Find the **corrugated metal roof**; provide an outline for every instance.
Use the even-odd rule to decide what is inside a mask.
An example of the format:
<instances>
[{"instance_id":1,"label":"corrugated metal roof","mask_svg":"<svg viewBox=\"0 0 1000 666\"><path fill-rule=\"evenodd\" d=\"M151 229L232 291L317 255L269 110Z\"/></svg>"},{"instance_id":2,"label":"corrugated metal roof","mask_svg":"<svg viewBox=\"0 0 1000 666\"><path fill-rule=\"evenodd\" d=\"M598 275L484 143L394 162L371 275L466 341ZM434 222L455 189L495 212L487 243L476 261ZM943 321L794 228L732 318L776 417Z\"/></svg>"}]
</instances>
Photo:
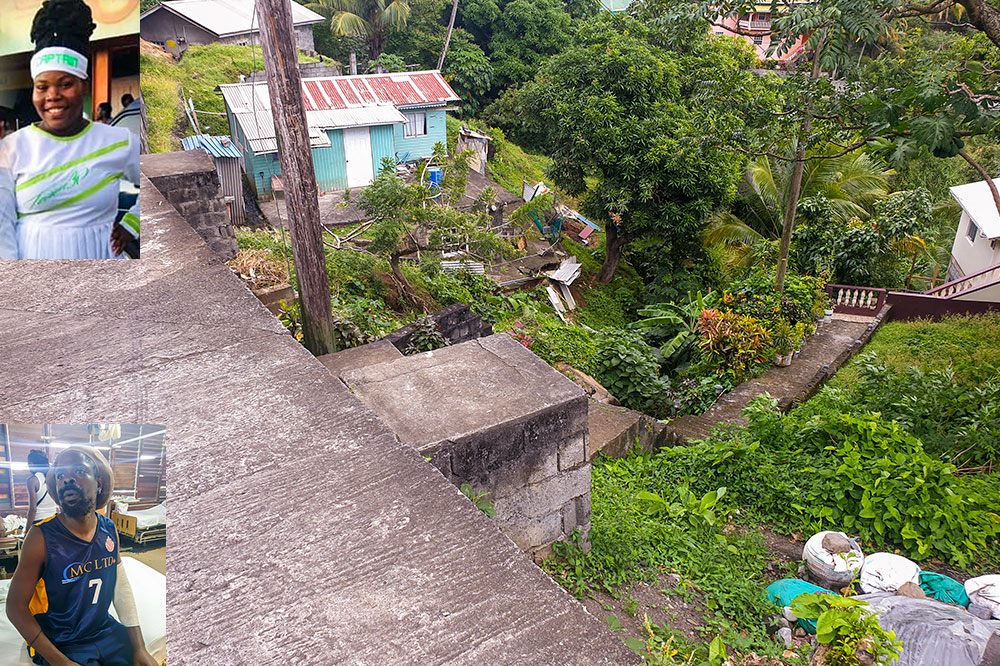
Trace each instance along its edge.
<instances>
[{"instance_id":1,"label":"corrugated metal roof","mask_svg":"<svg viewBox=\"0 0 1000 666\"><path fill-rule=\"evenodd\" d=\"M220 36L240 34L258 30L260 25L260 17L253 18L254 0L165 0L142 14L142 18L161 8L172 11ZM292 20L295 25L308 25L325 21L324 17L295 2L291 2Z\"/></svg>"},{"instance_id":2,"label":"corrugated metal roof","mask_svg":"<svg viewBox=\"0 0 1000 666\"><path fill-rule=\"evenodd\" d=\"M231 141L230 136L221 136L217 137L201 134L182 138L182 145L185 150L194 150L199 148L203 148L214 157L221 157L240 158L242 156L239 150Z\"/></svg>"},{"instance_id":3,"label":"corrugated metal roof","mask_svg":"<svg viewBox=\"0 0 1000 666\"><path fill-rule=\"evenodd\" d=\"M303 96L312 147L330 146L325 130L399 123L405 123L405 118L396 107L432 106L460 100L437 71L416 72L302 79ZM239 124L255 153L277 151L268 90L266 83L244 83L240 84L224 84L219 86L228 107Z\"/></svg>"},{"instance_id":4,"label":"corrugated metal roof","mask_svg":"<svg viewBox=\"0 0 1000 666\"><path fill-rule=\"evenodd\" d=\"M1000 237L1000 216L990 190L985 180L980 181L950 188L950 192L963 209L989 239L994 239ZM1000 189L1000 177L993 181Z\"/></svg>"}]
</instances>

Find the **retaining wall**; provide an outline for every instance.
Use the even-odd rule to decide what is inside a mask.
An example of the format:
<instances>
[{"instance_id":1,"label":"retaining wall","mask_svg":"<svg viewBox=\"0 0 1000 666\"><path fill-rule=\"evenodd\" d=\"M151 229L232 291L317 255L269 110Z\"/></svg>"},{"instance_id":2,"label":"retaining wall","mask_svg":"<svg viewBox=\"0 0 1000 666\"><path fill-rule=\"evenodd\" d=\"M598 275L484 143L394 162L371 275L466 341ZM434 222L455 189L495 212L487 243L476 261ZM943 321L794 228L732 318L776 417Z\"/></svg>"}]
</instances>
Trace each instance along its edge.
<instances>
[{"instance_id":1,"label":"retaining wall","mask_svg":"<svg viewBox=\"0 0 1000 666\"><path fill-rule=\"evenodd\" d=\"M553 542L564 540L576 529L586 538L590 528L590 467L587 457L587 398L585 392L503 333L444 348L343 372L340 377L362 401L369 405L401 439L426 457L456 487L468 482L476 493L489 493L486 499L494 503L500 529L523 550L538 559L550 555Z\"/></svg>"},{"instance_id":2,"label":"retaining wall","mask_svg":"<svg viewBox=\"0 0 1000 666\"><path fill-rule=\"evenodd\" d=\"M208 245L224 262L236 256L238 250L233 228L221 190L221 185L211 156L203 150L141 155L140 161L142 172L196 231Z\"/></svg>"}]
</instances>

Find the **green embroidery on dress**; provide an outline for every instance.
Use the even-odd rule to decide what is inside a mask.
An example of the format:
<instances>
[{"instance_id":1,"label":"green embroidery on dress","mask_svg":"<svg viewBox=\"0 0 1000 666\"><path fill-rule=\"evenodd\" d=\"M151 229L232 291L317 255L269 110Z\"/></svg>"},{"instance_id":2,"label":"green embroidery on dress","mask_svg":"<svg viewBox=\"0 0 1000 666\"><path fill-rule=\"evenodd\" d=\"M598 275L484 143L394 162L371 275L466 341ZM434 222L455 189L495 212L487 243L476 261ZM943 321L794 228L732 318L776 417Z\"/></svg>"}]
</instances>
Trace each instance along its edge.
<instances>
[{"instance_id":1,"label":"green embroidery on dress","mask_svg":"<svg viewBox=\"0 0 1000 666\"><path fill-rule=\"evenodd\" d=\"M82 163L104 155L117 149L128 145L130 141L124 140L110 145L100 149L82 157L67 162L42 173L34 176L25 181L17 184L16 190L19 191L43 180L61 171L65 170Z\"/></svg>"},{"instance_id":2,"label":"green embroidery on dress","mask_svg":"<svg viewBox=\"0 0 1000 666\"><path fill-rule=\"evenodd\" d=\"M124 175L123 172L117 172L106 177L91 187L76 195L59 203L52 207L45 210L27 212L18 214L19 218L31 215L57 210L78 202L91 196L96 193L107 185L116 181Z\"/></svg>"},{"instance_id":3,"label":"green embroidery on dress","mask_svg":"<svg viewBox=\"0 0 1000 666\"><path fill-rule=\"evenodd\" d=\"M32 201L33 207L38 207L46 202L67 191L79 187L89 174L89 168L85 168L82 172L75 170L69 174L68 178L64 180L61 184L49 190L44 191L36 195Z\"/></svg>"}]
</instances>

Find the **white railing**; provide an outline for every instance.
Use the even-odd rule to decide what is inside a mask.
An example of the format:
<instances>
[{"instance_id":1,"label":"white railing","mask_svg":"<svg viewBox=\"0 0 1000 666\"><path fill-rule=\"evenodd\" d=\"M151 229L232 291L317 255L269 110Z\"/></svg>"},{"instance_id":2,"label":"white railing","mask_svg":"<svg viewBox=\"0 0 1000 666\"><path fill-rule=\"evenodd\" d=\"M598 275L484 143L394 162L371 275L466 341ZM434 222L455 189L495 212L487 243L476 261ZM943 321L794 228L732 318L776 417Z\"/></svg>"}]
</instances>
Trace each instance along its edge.
<instances>
[{"instance_id":1,"label":"white railing","mask_svg":"<svg viewBox=\"0 0 1000 666\"><path fill-rule=\"evenodd\" d=\"M765 20L740 20L738 24L740 30L754 30L769 31L771 27L771 21Z\"/></svg>"},{"instance_id":2,"label":"white railing","mask_svg":"<svg viewBox=\"0 0 1000 666\"><path fill-rule=\"evenodd\" d=\"M886 295L886 289L840 285L827 285L828 293L833 301L837 312L860 314L869 312L876 313L880 310L885 301Z\"/></svg>"},{"instance_id":3,"label":"white railing","mask_svg":"<svg viewBox=\"0 0 1000 666\"><path fill-rule=\"evenodd\" d=\"M951 298L969 290L991 283L1000 281L1000 263L984 270L965 276L934 289L927 291L926 294L945 298Z\"/></svg>"}]
</instances>

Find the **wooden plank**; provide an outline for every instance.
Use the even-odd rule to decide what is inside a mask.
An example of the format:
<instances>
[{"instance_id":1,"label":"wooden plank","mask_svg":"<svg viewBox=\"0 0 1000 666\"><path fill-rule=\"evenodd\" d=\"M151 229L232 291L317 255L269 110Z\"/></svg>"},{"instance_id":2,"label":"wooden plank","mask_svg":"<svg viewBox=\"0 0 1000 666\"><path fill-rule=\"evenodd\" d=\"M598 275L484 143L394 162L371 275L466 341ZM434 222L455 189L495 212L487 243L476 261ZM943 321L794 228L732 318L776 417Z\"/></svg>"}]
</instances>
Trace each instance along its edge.
<instances>
[{"instance_id":1,"label":"wooden plank","mask_svg":"<svg viewBox=\"0 0 1000 666\"><path fill-rule=\"evenodd\" d=\"M568 286L560 283L558 286L561 293L563 297L566 301L568 308L571 311L576 308L576 304L571 292Z\"/></svg>"}]
</instances>

